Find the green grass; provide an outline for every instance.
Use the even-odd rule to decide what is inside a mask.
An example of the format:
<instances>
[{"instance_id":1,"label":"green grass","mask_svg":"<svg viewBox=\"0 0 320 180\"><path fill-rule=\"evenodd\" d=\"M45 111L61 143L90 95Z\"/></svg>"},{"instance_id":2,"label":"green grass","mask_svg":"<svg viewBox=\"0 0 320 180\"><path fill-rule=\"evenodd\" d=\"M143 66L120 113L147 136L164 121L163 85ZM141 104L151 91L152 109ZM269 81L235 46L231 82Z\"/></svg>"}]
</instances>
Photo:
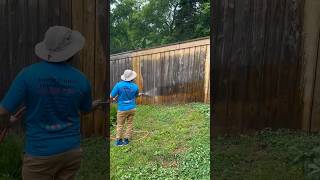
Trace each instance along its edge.
<instances>
[{"instance_id":1,"label":"green grass","mask_svg":"<svg viewBox=\"0 0 320 180\"><path fill-rule=\"evenodd\" d=\"M305 175L303 167L303 161L296 163L293 161L302 154L310 152L314 148L320 146L320 134L309 134L297 131L281 130L274 131L268 130L264 130L252 135L245 135L229 137L221 137L214 139L213 164L214 168L214 176L216 180L223 179L238 180L242 179L251 180L288 180L286 179L295 180L305 179Z\"/></svg>"},{"instance_id":2,"label":"green grass","mask_svg":"<svg viewBox=\"0 0 320 180\"><path fill-rule=\"evenodd\" d=\"M11 136L7 136L5 140L0 144L0 179L2 180L21 179L21 174L22 156L23 150L22 146L23 142L22 138L16 135L9 135Z\"/></svg>"},{"instance_id":3,"label":"green grass","mask_svg":"<svg viewBox=\"0 0 320 180\"><path fill-rule=\"evenodd\" d=\"M148 179L197 179L204 180L209 179L210 170L209 147L209 106L202 104L190 104L177 106L139 106L134 121L134 127L136 131L146 131L150 134L143 140L144 132L134 132L134 141L125 147L115 147L112 140L111 149L111 179L135 179L139 180ZM312 153L316 147L320 147L320 134L310 134L298 131L282 130L264 130L250 135L228 136L214 138L213 164L214 168L213 174L216 180L286 180L298 180L307 179L308 168L313 163L317 163L316 159L320 159L320 153ZM83 139L82 146L85 152L80 172L77 177L78 180L104 180L108 169L106 157L104 140L100 138ZM13 135L6 138L5 142L0 145L0 179L9 180L19 179L21 168L22 139ZM294 162L300 155L306 155L307 157L316 156L310 160ZM114 137L114 127L111 128Z\"/></svg>"},{"instance_id":4,"label":"green grass","mask_svg":"<svg viewBox=\"0 0 320 180\"><path fill-rule=\"evenodd\" d=\"M106 173L108 169L106 162L107 162L106 155L106 146L105 142L103 138L91 138L82 140L83 157L82 161L81 168L77 176L76 180L106 180ZM21 178L22 153L23 149L23 139L16 135L12 134L7 136L4 142L0 144L0 180L20 180Z\"/></svg>"},{"instance_id":5,"label":"green grass","mask_svg":"<svg viewBox=\"0 0 320 180\"><path fill-rule=\"evenodd\" d=\"M111 126L115 126L116 125L117 113L117 105L115 104L111 104L110 107L110 122Z\"/></svg>"},{"instance_id":6,"label":"green grass","mask_svg":"<svg viewBox=\"0 0 320 180\"><path fill-rule=\"evenodd\" d=\"M106 143L104 139L100 137L95 137L97 138L91 138L85 139L82 141L83 157L81 167L79 172L76 178L76 180L105 180L108 169L106 155Z\"/></svg>"},{"instance_id":7,"label":"green grass","mask_svg":"<svg viewBox=\"0 0 320 180\"><path fill-rule=\"evenodd\" d=\"M170 106L149 106L145 105L137 107L137 112L134 121L134 130L139 131L146 131L150 134L143 140L144 134L137 132L133 134L133 140L128 146L122 147L118 147L114 146L114 141L111 142L111 179L135 179L139 180L148 179L181 179L185 180L192 179L209 179L210 171L210 159L209 154L210 150L209 123L209 105L199 104L188 104L190 105ZM114 127L112 127L112 137L115 133Z\"/></svg>"}]
</instances>

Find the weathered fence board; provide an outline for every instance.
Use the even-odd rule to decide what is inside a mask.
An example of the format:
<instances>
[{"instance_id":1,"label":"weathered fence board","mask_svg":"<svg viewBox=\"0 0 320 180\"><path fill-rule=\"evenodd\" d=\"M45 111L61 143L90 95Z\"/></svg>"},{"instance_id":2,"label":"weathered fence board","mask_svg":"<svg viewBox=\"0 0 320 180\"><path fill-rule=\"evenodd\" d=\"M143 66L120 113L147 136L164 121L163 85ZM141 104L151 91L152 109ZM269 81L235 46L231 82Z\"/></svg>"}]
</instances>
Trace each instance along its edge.
<instances>
[{"instance_id":1,"label":"weathered fence board","mask_svg":"<svg viewBox=\"0 0 320 180\"><path fill-rule=\"evenodd\" d=\"M217 15L217 26L214 33L216 53L213 57L212 67L214 92L213 97L214 101L215 115L212 125L216 134L227 133L238 133L270 127L273 128L301 128L301 124L302 94L300 89L301 63L302 21L304 0L223 0L218 3L219 7L215 8Z\"/></svg>"},{"instance_id":2,"label":"weathered fence board","mask_svg":"<svg viewBox=\"0 0 320 180\"><path fill-rule=\"evenodd\" d=\"M72 63L87 75L93 88L93 96L96 98L101 98L105 96L106 89L106 76L107 68L106 54L107 42L106 35L102 34L107 32L107 23L105 20L107 15L106 6L106 1L100 0L59 0L55 1L47 0L0 0L0 56L1 60L0 73L0 79L1 83L0 88L0 100L4 97L6 91L17 74L22 68L39 61L34 52L34 48L35 44L42 40L45 32L50 26L57 25L63 25L79 31L86 37L86 43L84 49L74 59ZM105 134L106 129L106 125L104 124L105 116L103 111L98 111L82 118L82 123L81 131L84 136Z\"/></svg>"},{"instance_id":3,"label":"weathered fence board","mask_svg":"<svg viewBox=\"0 0 320 180\"><path fill-rule=\"evenodd\" d=\"M320 58L320 10L320 1L309 0L305 0L304 25L304 42L303 46L304 50L303 62L303 75L301 79L303 83L304 96L303 123L303 129L313 131L320 131L320 68L320 64L319 66Z\"/></svg>"},{"instance_id":4,"label":"weathered fence board","mask_svg":"<svg viewBox=\"0 0 320 180\"><path fill-rule=\"evenodd\" d=\"M210 50L209 52L210 42L209 38L204 38L166 46L117 54L110 56L110 82L112 88L120 79L121 75L125 69L132 69L137 72L138 76L136 81L141 91L149 93L153 97L143 97L137 101L140 103L147 104L187 103L185 102L209 102L210 97L208 84L210 80L209 76L210 68L209 69Z\"/></svg>"}]
</instances>

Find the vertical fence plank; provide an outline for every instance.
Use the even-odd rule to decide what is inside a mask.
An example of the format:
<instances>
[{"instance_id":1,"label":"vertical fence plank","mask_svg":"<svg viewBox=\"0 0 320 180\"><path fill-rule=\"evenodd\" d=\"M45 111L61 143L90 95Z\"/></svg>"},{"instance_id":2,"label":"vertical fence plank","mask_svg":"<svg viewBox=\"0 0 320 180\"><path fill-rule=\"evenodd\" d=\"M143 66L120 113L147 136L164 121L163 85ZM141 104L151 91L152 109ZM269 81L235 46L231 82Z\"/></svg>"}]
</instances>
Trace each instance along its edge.
<instances>
[{"instance_id":1,"label":"vertical fence plank","mask_svg":"<svg viewBox=\"0 0 320 180\"><path fill-rule=\"evenodd\" d=\"M107 69L106 71L107 66L106 51L107 41L102 33L106 33L106 25L105 25L101 23L102 19L100 18L104 19L106 15L106 11L104 11L105 6L104 8L105 3L104 3L99 0L95 0L95 12L96 10L95 17L95 36L94 38L95 44L94 79L94 83L95 99L100 99L105 97L109 97L109 95L106 95L107 84L106 83L107 79L105 78L110 78L110 76L106 75ZM104 113L105 109L101 109L94 112L94 134L96 135L105 134L106 129L104 121L106 120L106 114ZM103 108L107 108L105 107L103 106Z\"/></svg>"},{"instance_id":2,"label":"vertical fence plank","mask_svg":"<svg viewBox=\"0 0 320 180\"><path fill-rule=\"evenodd\" d=\"M2 60L1 65L1 67L9 67L9 46L8 48L9 40L9 4L7 0L1 0L0 9L0 34L2 35L0 39L0 59ZM1 68L0 73L0 79L1 83L0 88L0 98L1 100L4 96L6 92L9 83L8 78L8 74L11 72L7 72Z\"/></svg>"}]
</instances>

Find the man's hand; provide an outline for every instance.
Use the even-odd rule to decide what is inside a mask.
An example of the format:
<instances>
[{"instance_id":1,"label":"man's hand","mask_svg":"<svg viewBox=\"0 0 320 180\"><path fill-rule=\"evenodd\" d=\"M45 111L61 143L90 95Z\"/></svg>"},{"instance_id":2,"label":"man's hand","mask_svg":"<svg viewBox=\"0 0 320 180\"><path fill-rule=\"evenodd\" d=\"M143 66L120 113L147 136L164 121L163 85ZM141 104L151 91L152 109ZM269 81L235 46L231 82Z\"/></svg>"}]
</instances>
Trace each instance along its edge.
<instances>
[{"instance_id":1,"label":"man's hand","mask_svg":"<svg viewBox=\"0 0 320 180\"><path fill-rule=\"evenodd\" d=\"M138 96L142 96L146 94L143 93L139 93Z\"/></svg>"},{"instance_id":2,"label":"man's hand","mask_svg":"<svg viewBox=\"0 0 320 180\"><path fill-rule=\"evenodd\" d=\"M96 99L98 100L94 100L92 103L91 111L89 112L80 112L81 115L86 115L96 110L99 106L103 105L103 99Z\"/></svg>"},{"instance_id":3,"label":"man's hand","mask_svg":"<svg viewBox=\"0 0 320 180\"><path fill-rule=\"evenodd\" d=\"M22 118L26 111L26 107L25 106L23 107L17 111L14 115L11 115L9 120L10 124L12 124L22 119Z\"/></svg>"}]
</instances>

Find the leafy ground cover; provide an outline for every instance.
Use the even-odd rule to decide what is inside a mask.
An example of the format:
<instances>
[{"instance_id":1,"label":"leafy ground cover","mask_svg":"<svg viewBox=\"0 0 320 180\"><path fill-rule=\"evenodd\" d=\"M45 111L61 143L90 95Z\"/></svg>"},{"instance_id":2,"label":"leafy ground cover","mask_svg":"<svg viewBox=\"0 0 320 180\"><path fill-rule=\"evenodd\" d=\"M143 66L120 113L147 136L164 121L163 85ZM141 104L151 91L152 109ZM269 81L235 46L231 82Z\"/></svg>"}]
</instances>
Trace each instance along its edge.
<instances>
[{"instance_id":1,"label":"leafy ground cover","mask_svg":"<svg viewBox=\"0 0 320 180\"><path fill-rule=\"evenodd\" d=\"M151 106L145 105L137 107L137 112L134 121L134 125L135 131L133 136L133 140L128 146L120 147L116 147L113 140L111 143L111 179L137 179L141 180L146 179L181 179L185 180L192 179L210 179L210 153L209 118L209 105L203 104L186 104L188 105L166 106ZM111 130L112 133L111 138L115 136L115 130L113 126Z\"/></svg>"},{"instance_id":2,"label":"leafy ground cover","mask_svg":"<svg viewBox=\"0 0 320 180\"><path fill-rule=\"evenodd\" d=\"M309 134L304 132L287 130L283 129L279 130L273 130L267 129L252 135L246 135L223 137L219 137L214 140L213 163L214 171L213 171L215 179L242 180L240 179L253 180L284 180L319 179L320 175L320 151L318 147L320 146L320 134Z\"/></svg>"}]
</instances>

